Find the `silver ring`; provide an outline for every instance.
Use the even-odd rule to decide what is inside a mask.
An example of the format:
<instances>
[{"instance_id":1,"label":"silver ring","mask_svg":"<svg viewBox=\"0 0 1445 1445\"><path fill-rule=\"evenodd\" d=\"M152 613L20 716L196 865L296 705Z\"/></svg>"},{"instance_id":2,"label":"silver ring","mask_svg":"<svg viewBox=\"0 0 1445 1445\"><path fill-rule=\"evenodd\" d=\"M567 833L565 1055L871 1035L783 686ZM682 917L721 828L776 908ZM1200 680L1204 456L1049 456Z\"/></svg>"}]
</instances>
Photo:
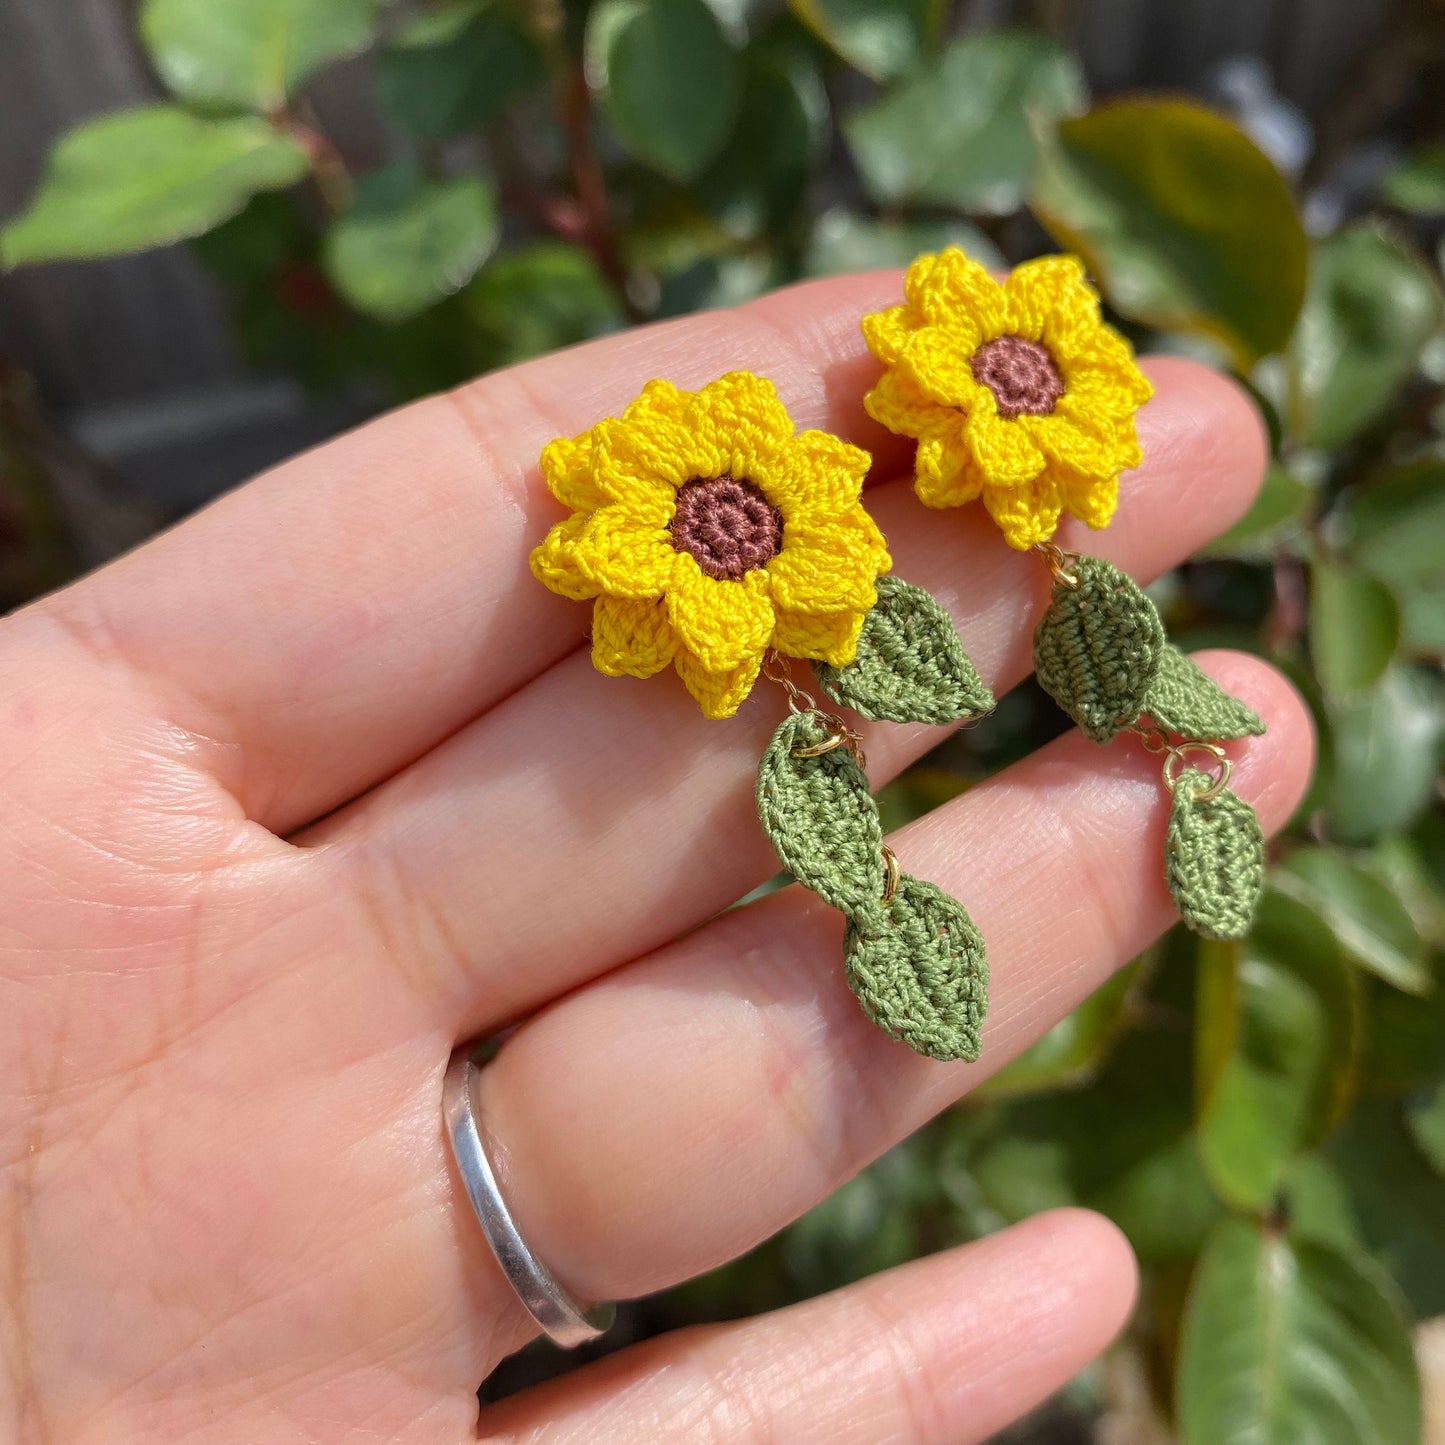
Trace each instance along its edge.
<instances>
[{"instance_id":1,"label":"silver ring","mask_svg":"<svg viewBox=\"0 0 1445 1445\"><path fill-rule=\"evenodd\" d=\"M485 1146L478 1100L479 1067L470 1054L464 1051L453 1058L444 1079L443 1106L446 1133L456 1165L481 1228L509 1283L536 1323L555 1344L571 1349L602 1335L615 1321L615 1305L603 1302L584 1309L527 1246L503 1197Z\"/></svg>"}]
</instances>

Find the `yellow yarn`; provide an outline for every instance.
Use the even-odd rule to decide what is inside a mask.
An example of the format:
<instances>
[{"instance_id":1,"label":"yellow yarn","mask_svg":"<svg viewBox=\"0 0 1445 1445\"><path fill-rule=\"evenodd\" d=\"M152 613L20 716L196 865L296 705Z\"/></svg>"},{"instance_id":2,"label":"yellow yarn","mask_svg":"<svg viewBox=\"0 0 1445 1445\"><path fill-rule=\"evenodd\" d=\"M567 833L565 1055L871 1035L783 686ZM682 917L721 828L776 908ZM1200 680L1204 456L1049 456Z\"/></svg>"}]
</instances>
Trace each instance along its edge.
<instances>
[{"instance_id":1,"label":"yellow yarn","mask_svg":"<svg viewBox=\"0 0 1445 1445\"><path fill-rule=\"evenodd\" d=\"M1064 511L1097 529L1110 523L1117 501L1119 474L1142 460L1133 418L1153 390L1136 365L1129 344L1101 319L1098 297L1086 282L1081 262L1071 256L1048 256L1018 266L1000 286L984 267L954 248L915 259L905 278L905 304L863 318L867 346L887 369L864 401L869 414L893 432L918 439L915 490L927 506L950 507L980 499L1011 545L1022 550L1051 538ZM974 373L979 349L1002 338L1019 338L1051 370L1060 390L1047 410L1001 415L999 396Z\"/></svg>"},{"instance_id":2,"label":"yellow yarn","mask_svg":"<svg viewBox=\"0 0 1445 1445\"><path fill-rule=\"evenodd\" d=\"M859 501L869 455L820 430L798 433L769 380L736 371L691 394L657 379L617 418L605 420L575 438L555 440L542 451L541 468L550 490L573 514L555 526L530 558L533 572L549 589L577 600L594 599L592 661L603 674L648 677L672 664L708 718L730 717L749 694L767 649L841 666L853 661L864 617L876 600L875 581L891 566L883 538ZM710 575L672 530L680 492L689 483L731 480L743 484L780 526L775 553L734 577Z\"/></svg>"}]
</instances>

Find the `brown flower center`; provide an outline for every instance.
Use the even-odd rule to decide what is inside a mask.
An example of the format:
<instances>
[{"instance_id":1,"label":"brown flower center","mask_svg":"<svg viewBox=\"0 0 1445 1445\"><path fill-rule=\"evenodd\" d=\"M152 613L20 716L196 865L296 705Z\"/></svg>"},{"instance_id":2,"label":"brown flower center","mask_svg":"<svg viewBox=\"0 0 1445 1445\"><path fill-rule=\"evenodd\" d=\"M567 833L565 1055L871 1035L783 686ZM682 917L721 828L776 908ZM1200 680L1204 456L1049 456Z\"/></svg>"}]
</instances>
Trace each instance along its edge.
<instances>
[{"instance_id":1,"label":"brown flower center","mask_svg":"<svg viewBox=\"0 0 1445 1445\"><path fill-rule=\"evenodd\" d=\"M1021 414L1044 415L1051 413L1064 391L1063 380L1049 351L1040 343L1015 335L1005 335L984 344L972 354L971 367L975 379L994 394L999 416L1013 418Z\"/></svg>"},{"instance_id":2,"label":"brown flower center","mask_svg":"<svg viewBox=\"0 0 1445 1445\"><path fill-rule=\"evenodd\" d=\"M725 475L713 479L694 478L683 485L677 493L674 517L669 526L673 548L694 557L704 573L716 579L737 580L749 571L765 566L781 550L783 523L781 515L756 485Z\"/></svg>"}]
</instances>

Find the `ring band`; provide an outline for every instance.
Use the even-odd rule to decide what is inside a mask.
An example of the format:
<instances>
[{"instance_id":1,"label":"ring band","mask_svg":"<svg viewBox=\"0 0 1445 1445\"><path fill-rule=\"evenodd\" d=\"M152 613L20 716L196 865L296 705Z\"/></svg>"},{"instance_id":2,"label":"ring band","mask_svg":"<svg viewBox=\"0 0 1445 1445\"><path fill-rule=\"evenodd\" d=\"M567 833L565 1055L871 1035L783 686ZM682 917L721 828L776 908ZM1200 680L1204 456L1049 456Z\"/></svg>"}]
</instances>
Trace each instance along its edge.
<instances>
[{"instance_id":1,"label":"ring band","mask_svg":"<svg viewBox=\"0 0 1445 1445\"><path fill-rule=\"evenodd\" d=\"M584 1310L527 1246L501 1193L485 1144L478 1101L479 1067L469 1052L462 1052L453 1058L444 1079L443 1106L446 1133L456 1165L481 1228L509 1283L538 1326L558 1347L573 1348L601 1336L615 1320L615 1305L603 1302Z\"/></svg>"}]
</instances>

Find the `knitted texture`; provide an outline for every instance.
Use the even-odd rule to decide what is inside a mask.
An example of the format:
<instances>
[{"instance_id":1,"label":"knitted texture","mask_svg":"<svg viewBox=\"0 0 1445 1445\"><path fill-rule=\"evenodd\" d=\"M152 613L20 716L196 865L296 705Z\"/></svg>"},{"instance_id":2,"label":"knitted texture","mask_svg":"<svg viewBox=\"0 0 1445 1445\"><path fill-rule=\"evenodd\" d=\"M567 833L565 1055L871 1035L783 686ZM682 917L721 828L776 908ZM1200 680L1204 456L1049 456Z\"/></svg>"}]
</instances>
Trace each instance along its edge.
<instances>
[{"instance_id":1,"label":"knitted texture","mask_svg":"<svg viewBox=\"0 0 1445 1445\"><path fill-rule=\"evenodd\" d=\"M1166 645L1160 655L1158 671L1144 701L1143 710L1161 730L1188 740L1205 741L1223 741L1264 734L1265 727L1258 715L1243 702L1227 694L1192 661L1172 645Z\"/></svg>"},{"instance_id":2,"label":"knitted texture","mask_svg":"<svg viewBox=\"0 0 1445 1445\"><path fill-rule=\"evenodd\" d=\"M887 576L877 583L878 601L864 621L854 661L842 668L814 662L814 672L828 697L868 719L941 725L979 716L993 709L995 700L970 661L948 615L926 590Z\"/></svg>"},{"instance_id":3,"label":"knitted texture","mask_svg":"<svg viewBox=\"0 0 1445 1445\"><path fill-rule=\"evenodd\" d=\"M960 249L919 257L906 272L904 304L863 318L866 342L886 370L864 401L869 414L890 430L917 440L915 487L927 506L952 507L980 499L1011 545L1022 550L1050 539L1065 511L1097 529L1106 526L1115 512L1120 474L1142 460L1133 418L1153 390L1136 365L1129 344L1102 321L1098 296L1085 281L1082 264L1072 256L1044 257L1017 267L1001 285Z\"/></svg>"},{"instance_id":4,"label":"knitted texture","mask_svg":"<svg viewBox=\"0 0 1445 1445\"><path fill-rule=\"evenodd\" d=\"M1166 642L1162 623L1152 602L1126 574L1101 559L1085 557L1069 564L1078 587L1056 583L1050 604L1035 632L1034 661L1038 681L1091 739L1104 744L1138 719L1157 676Z\"/></svg>"},{"instance_id":5,"label":"knitted texture","mask_svg":"<svg viewBox=\"0 0 1445 1445\"><path fill-rule=\"evenodd\" d=\"M961 906L930 884L902 874L894 897L885 904L886 873L879 816L865 776L845 747L812 756L797 756L797 749L816 746L831 736L829 727L815 711L791 716L781 724L760 763L757 786L758 815L782 862L797 880L845 914L845 974L866 1015L891 1035L933 1059L976 1059L986 1001L987 973L983 942Z\"/></svg>"},{"instance_id":6,"label":"knitted texture","mask_svg":"<svg viewBox=\"0 0 1445 1445\"><path fill-rule=\"evenodd\" d=\"M692 394L653 380L619 418L604 420L575 438L554 440L542 453L541 468L550 490L572 513L556 524L530 558L533 572L547 587L569 598L593 601L593 662L603 674L648 677L672 665L708 717L730 717L749 693L768 649L841 667L853 660L864 619L876 600L875 583L891 566L883 538L860 503L861 486L871 460L866 453L820 431L796 432L770 381L736 371Z\"/></svg>"},{"instance_id":7,"label":"knitted texture","mask_svg":"<svg viewBox=\"0 0 1445 1445\"><path fill-rule=\"evenodd\" d=\"M1191 930L1208 938L1235 939L1245 936L1251 927L1265 880L1264 837L1252 807L1227 789L1206 803L1198 799L1211 785L1211 776L1197 769L1184 768L1178 777L1167 832L1165 854L1166 881L1181 918Z\"/></svg>"},{"instance_id":8,"label":"knitted texture","mask_svg":"<svg viewBox=\"0 0 1445 1445\"><path fill-rule=\"evenodd\" d=\"M983 940L962 906L932 884L903 874L893 900L850 915L845 932L845 963L848 982L869 1020L917 1052L940 1061L977 1060L981 1045L981 1029L987 1005L988 971Z\"/></svg>"}]
</instances>

